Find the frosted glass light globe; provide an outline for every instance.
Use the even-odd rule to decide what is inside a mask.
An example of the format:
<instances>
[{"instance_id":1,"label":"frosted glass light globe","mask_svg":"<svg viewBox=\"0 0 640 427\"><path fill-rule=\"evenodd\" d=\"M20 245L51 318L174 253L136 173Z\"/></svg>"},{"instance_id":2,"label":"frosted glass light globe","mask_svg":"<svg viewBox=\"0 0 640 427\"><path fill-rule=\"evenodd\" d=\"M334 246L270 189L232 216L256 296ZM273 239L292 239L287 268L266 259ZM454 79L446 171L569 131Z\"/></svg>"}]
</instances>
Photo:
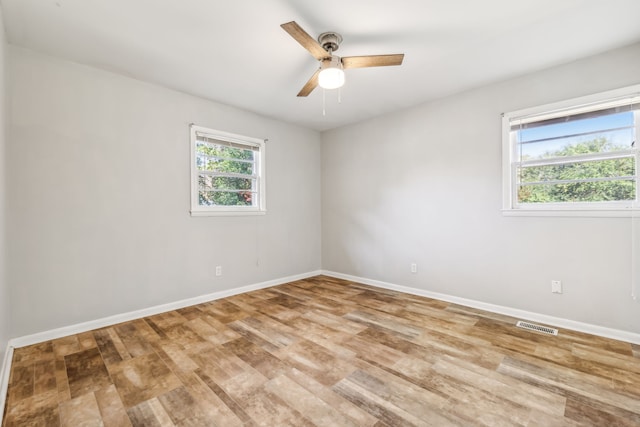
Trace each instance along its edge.
<instances>
[{"instance_id":1,"label":"frosted glass light globe","mask_svg":"<svg viewBox=\"0 0 640 427\"><path fill-rule=\"evenodd\" d=\"M318 76L318 82L319 86L325 89L335 89L343 86L345 82L345 74L341 66L340 58L335 56L330 59L324 60L322 64L322 68Z\"/></svg>"}]
</instances>

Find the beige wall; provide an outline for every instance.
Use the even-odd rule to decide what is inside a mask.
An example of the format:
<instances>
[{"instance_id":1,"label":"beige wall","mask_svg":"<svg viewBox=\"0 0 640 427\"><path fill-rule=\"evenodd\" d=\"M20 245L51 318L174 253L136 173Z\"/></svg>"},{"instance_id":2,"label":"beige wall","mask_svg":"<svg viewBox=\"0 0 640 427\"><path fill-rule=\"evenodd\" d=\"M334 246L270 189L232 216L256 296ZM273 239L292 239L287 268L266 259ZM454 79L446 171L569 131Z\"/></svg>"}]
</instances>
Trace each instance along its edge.
<instances>
[{"instance_id":1,"label":"beige wall","mask_svg":"<svg viewBox=\"0 0 640 427\"><path fill-rule=\"evenodd\" d=\"M13 47L9 49L10 114L7 153L8 278L12 292L12 336L21 336L246 285L313 271L320 268L320 137L319 133L117 75ZM228 132L267 139L267 214L263 216L217 217L190 217L189 212L189 124L193 123ZM223 276L215 277L216 265L222 266Z\"/></svg>"},{"instance_id":2,"label":"beige wall","mask_svg":"<svg viewBox=\"0 0 640 427\"><path fill-rule=\"evenodd\" d=\"M610 218L506 217L501 214L501 113L640 83L640 43L629 47L463 93L383 117L322 133L322 252L324 269L365 278L635 333L640 333L640 304L631 300L630 219ZM550 280L563 280L564 294L557 295L550 292ZM418 263L418 274L410 274L410 263Z\"/></svg>"},{"instance_id":3,"label":"beige wall","mask_svg":"<svg viewBox=\"0 0 640 427\"><path fill-rule=\"evenodd\" d=\"M6 44L4 26L2 14L0 9L0 365L4 358L7 342L10 336L9 313L10 304L9 299L9 290L6 273L5 252L6 247L5 240L5 212L6 200L5 173L6 169L5 154L6 147L5 128L5 70L6 66L5 55Z\"/></svg>"}]
</instances>

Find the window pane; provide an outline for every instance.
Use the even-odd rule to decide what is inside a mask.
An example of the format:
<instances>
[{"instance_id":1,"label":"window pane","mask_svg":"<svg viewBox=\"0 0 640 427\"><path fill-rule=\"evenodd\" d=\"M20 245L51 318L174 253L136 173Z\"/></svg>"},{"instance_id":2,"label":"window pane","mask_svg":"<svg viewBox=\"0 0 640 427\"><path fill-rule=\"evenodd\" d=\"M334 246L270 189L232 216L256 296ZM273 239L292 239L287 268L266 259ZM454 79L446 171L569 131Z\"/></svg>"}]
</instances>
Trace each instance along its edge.
<instances>
[{"instance_id":1,"label":"window pane","mask_svg":"<svg viewBox=\"0 0 640 427\"><path fill-rule=\"evenodd\" d=\"M633 158L627 157L628 158L612 159L575 163L526 167L521 167L518 171L521 184L522 183L563 180L574 180L596 178L606 178L630 176L635 176L635 162Z\"/></svg>"},{"instance_id":2,"label":"window pane","mask_svg":"<svg viewBox=\"0 0 640 427\"><path fill-rule=\"evenodd\" d=\"M529 128L516 131L520 154L522 160L551 158L594 153L611 152L631 149L635 138L633 112L620 113L567 122Z\"/></svg>"},{"instance_id":3,"label":"window pane","mask_svg":"<svg viewBox=\"0 0 640 427\"><path fill-rule=\"evenodd\" d=\"M632 180L617 180L615 181L593 182L582 182L563 184L547 184L520 186L518 190L518 203L550 203L573 202L595 202L618 201L635 200L635 182Z\"/></svg>"},{"instance_id":4,"label":"window pane","mask_svg":"<svg viewBox=\"0 0 640 427\"><path fill-rule=\"evenodd\" d=\"M217 172L226 172L250 175L254 174L254 164L252 163L243 162L213 158L204 156L197 156L196 161L198 170L203 170Z\"/></svg>"},{"instance_id":5,"label":"window pane","mask_svg":"<svg viewBox=\"0 0 640 427\"><path fill-rule=\"evenodd\" d=\"M228 159L240 159L253 161L255 151L249 149L245 149L230 147L198 141L196 145L196 154L203 154L207 156L213 156Z\"/></svg>"},{"instance_id":6,"label":"window pane","mask_svg":"<svg viewBox=\"0 0 640 427\"><path fill-rule=\"evenodd\" d=\"M209 191L199 190L199 205L204 206L256 206L257 197L257 193L249 191L241 191L235 192Z\"/></svg>"},{"instance_id":7,"label":"window pane","mask_svg":"<svg viewBox=\"0 0 640 427\"><path fill-rule=\"evenodd\" d=\"M227 177L221 176L199 175L199 189L207 191L218 190L250 190L253 188L253 184L255 180L248 178Z\"/></svg>"}]
</instances>

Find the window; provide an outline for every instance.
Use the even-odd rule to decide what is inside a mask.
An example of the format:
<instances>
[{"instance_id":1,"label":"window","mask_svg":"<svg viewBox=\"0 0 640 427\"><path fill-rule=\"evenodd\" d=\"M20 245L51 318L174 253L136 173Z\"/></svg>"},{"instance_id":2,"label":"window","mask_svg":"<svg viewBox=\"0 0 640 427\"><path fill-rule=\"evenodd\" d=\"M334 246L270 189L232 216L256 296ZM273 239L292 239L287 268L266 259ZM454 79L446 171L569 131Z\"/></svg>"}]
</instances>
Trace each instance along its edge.
<instances>
[{"instance_id":1,"label":"window","mask_svg":"<svg viewBox=\"0 0 640 427\"><path fill-rule=\"evenodd\" d=\"M638 154L636 140L640 123L640 85L633 87L551 105L505 114L503 118L503 182L505 211L513 213L517 211L538 214L554 212L591 212L598 211L604 215L636 208L640 189L637 176Z\"/></svg>"},{"instance_id":2,"label":"window","mask_svg":"<svg viewBox=\"0 0 640 427\"><path fill-rule=\"evenodd\" d=\"M191 125L191 214L195 216L218 215L261 214L265 212L265 185L264 172L265 142L261 140Z\"/></svg>"}]
</instances>

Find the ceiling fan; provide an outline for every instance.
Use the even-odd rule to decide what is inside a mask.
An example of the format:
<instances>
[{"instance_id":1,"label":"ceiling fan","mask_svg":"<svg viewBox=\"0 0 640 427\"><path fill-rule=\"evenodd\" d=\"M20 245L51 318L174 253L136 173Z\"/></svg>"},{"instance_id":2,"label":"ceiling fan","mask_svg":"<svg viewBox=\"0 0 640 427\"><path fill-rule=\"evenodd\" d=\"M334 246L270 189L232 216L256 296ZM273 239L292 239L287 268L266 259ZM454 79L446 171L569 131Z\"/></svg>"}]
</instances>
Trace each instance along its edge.
<instances>
[{"instance_id":1,"label":"ceiling fan","mask_svg":"<svg viewBox=\"0 0 640 427\"><path fill-rule=\"evenodd\" d=\"M291 21L280 26L314 56L320 63L320 67L306 83L297 95L299 97L306 97L318 86L327 89L333 89L341 87L344 83L344 69L369 67L401 65L405 54L376 55L362 56L340 57L333 54L338 48L343 39L340 34L333 32L326 32L319 35L317 42L311 36L294 21Z\"/></svg>"}]
</instances>

